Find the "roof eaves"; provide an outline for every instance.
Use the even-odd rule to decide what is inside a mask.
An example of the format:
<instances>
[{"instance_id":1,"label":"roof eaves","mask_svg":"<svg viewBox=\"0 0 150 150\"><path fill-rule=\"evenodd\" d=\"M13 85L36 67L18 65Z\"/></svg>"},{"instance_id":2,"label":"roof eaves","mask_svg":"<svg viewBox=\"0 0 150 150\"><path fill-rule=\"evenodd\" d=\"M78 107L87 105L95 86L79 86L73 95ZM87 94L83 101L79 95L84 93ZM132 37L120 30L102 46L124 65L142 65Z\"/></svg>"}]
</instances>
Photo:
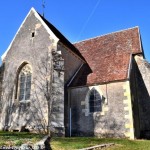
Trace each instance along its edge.
<instances>
[{"instance_id":1,"label":"roof eaves","mask_svg":"<svg viewBox=\"0 0 150 150\"><path fill-rule=\"evenodd\" d=\"M61 43L62 43L71 50L72 50L73 54L74 53L79 57L85 62L86 62L85 59L81 54L77 48L71 43L65 38L67 37L64 37L62 33L55 28L51 23L39 14L41 18L42 18L45 23L53 33L54 33Z\"/></svg>"},{"instance_id":2,"label":"roof eaves","mask_svg":"<svg viewBox=\"0 0 150 150\"><path fill-rule=\"evenodd\" d=\"M145 58L145 56L143 48L142 40L140 32L140 31L139 27L138 30L139 38L140 50L144 58Z\"/></svg>"},{"instance_id":3,"label":"roof eaves","mask_svg":"<svg viewBox=\"0 0 150 150\"><path fill-rule=\"evenodd\" d=\"M71 86L67 87L72 89L75 88L77 88L86 87L100 85L104 85L118 82L122 82L129 81L129 80L127 77L126 79L114 80L113 81L101 82L94 83L83 85Z\"/></svg>"}]
</instances>

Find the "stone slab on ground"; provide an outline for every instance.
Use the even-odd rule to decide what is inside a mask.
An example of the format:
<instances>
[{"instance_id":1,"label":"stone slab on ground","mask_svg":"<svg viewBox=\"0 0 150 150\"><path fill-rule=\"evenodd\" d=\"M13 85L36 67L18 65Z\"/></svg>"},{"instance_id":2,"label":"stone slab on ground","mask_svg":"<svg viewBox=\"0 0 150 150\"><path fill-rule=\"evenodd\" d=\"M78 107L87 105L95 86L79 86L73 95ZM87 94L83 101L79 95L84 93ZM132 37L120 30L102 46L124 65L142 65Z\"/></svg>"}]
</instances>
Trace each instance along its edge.
<instances>
[{"instance_id":1,"label":"stone slab on ground","mask_svg":"<svg viewBox=\"0 0 150 150\"><path fill-rule=\"evenodd\" d=\"M104 148L115 145L114 143L111 143L107 144L103 144L94 146L81 149L78 150L96 150Z\"/></svg>"},{"instance_id":2,"label":"stone slab on ground","mask_svg":"<svg viewBox=\"0 0 150 150\"><path fill-rule=\"evenodd\" d=\"M40 141L35 144L34 143L33 149L38 150L51 150L50 143L50 138L51 140L50 136L46 135L48 136L46 136Z\"/></svg>"}]
</instances>

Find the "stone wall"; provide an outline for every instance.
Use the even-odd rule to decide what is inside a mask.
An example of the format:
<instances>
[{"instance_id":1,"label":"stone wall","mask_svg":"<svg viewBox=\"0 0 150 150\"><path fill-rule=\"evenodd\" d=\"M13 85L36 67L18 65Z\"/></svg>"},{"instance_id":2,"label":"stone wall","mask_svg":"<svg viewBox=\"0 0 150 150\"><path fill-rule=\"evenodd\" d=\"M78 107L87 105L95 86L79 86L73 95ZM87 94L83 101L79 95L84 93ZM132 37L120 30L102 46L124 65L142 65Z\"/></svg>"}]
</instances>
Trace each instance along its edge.
<instances>
[{"instance_id":1,"label":"stone wall","mask_svg":"<svg viewBox=\"0 0 150 150\"><path fill-rule=\"evenodd\" d=\"M42 84L44 88L46 80L52 85L53 89L53 95L54 101L55 107L52 121L54 121L52 125L56 127L60 127L60 126L64 128L64 71L55 69L54 65L52 52L57 51L57 44L58 40L54 36L49 34L43 25L38 19L32 11L22 25L14 40L9 48L9 50L4 60L5 64L4 80L3 85L4 92L3 95L3 109L1 121L1 129L20 130L22 126L26 126L32 130L37 130L41 128L47 128L46 123L47 125L48 119L48 109L47 102L44 97L45 91L38 89L38 86ZM31 95L30 100L20 102L16 96L16 87L17 81L16 81L20 66L24 63L28 63L32 69L32 78ZM46 73L50 72L51 73L46 75L44 63L48 65L49 69ZM64 69L64 60L62 59L61 63ZM43 72L43 78L41 77ZM58 54L61 55L61 53Z\"/></svg>"},{"instance_id":2,"label":"stone wall","mask_svg":"<svg viewBox=\"0 0 150 150\"><path fill-rule=\"evenodd\" d=\"M138 138L140 137L141 131L140 132L141 124L139 108L140 109L139 103L138 88L138 83L137 83L140 78L140 73L138 72L138 68L134 59L132 59L131 69L130 76L130 80L131 96L133 112L134 125L134 129L135 137Z\"/></svg>"},{"instance_id":3,"label":"stone wall","mask_svg":"<svg viewBox=\"0 0 150 150\"><path fill-rule=\"evenodd\" d=\"M62 56L64 60L65 75L64 80L65 80L65 84L67 84L71 79L75 73L80 67L83 63L83 62L80 57L75 54L73 54L73 52L61 43L59 41L58 46L58 50L61 50Z\"/></svg>"},{"instance_id":4,"label":"stone wall","mask_svg":"<svg viewBox=\"0 0 150 150\"><path fill-rule=\"evenodd\" d=\"M87 87L83 87L73 88L69 89L69 94L71 106L71 135L74 136L94 136L92 135L103 137L128 137L133 139L134 138L133 131L133 126L131 100L130 96L128 96L130 93L129 81L123 81L125 82L120 82L112 83L101 85ZM98 112L91 113L89 112L88 101L88 92L93 88L95 88L100 94L102 98L102 111Z\"/></svg>"},{"instance_id":5,"label":"stone wall","mask_svg":"<svg viewBox=\"0 0 150 150\"><path fill-rule=\"evenodd\" d=\"M0 117L1 119L2 107L2 86L3 80L4 68L4 64L2 64L0 68Z\"/></svg>"},{"instance_id":6,"label":"stone wall","mask_svg":"<svg viewBox=\"0 0 150 150\"><path fill-rule=\"evenodd\" d=\"M64 115L67 121L68 107L68 102L67 97L63 96L66 94L65 84L66 86L80 67L82 65L83 61L75 54L61 42L59 42L59 37L57 37L48 29L47 25L42 22L40 16L33 11L30 12L18 31L14 39L9 47L9 50L4 58L3 63L5 63L4 80L3 84L3 88L4 92L2 98L3 103L3 107L1 121L1 129L17 130L21 130L26 127L32 131L37 130L43 128L47 128L48 120L48 113L51 108L48 105L46 98L46 96L53 100L52 107L52 118L50 118L52 127L56 127L52 129L52 130L59 135L63 133L64 135ZM21 68L25 64L30 64L32 72L32 76L31 95L30 100L24 101L19 101L17 96L18 92L17 86L18 84L17 80L18 80L17 76ZM47 90L51 93L47 93L45 89L49 89ZM64 113L64 104L65 106L65 116ZM65 97L67 99L64 101Z\"/></svg>"},{"instance_id":7,"label":"stone wall","mask_svg":"<svg viewBox=\"0 0 150 150\"><path fill-rule=\"evenodd\" d=\"M69 130L68 132L69 128L68 126L69 116L69 102L67 90L67 86L70 82L74 76L75 74L78 70L82 64L83 62L78 56L72 53L70 49L69 49L61 43L59 41L58 46L58 51L60 50L62 52L62 56L64 60L64 69L65 67L64 73L65 71L64 78L64 85L65 91L64 95L65 93L64 109L64 113L65 119L64 117L65 130L66 136L69 136Z\"/></svg>"},{"instance_id":8,"label":"stone wall","mask_svg":"<svg viewBox=\"0 0 150 150\"><path fill-rule=\"evenodd\" d=\"M150 108L150 89L150 64L141 56L135 56L135 64L136 66L134 72L136 72L135 77L134 76L136 83L136 95L139 105L139 115L140 123L141 137L148 138L150 137Z\"/></svg>"}]
</instances>

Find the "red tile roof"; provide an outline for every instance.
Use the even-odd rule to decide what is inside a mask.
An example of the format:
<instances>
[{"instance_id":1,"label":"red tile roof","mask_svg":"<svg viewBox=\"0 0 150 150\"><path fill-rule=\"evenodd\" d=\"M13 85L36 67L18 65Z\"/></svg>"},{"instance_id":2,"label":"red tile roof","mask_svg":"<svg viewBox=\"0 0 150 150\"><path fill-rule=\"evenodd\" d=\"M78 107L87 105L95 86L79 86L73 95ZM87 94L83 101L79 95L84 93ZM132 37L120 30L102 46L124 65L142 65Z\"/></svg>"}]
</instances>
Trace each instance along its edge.
<instances>
[{"instance_id":1,"label":"red tile roof","mask_svg":"<svg viewBox=\"0 0 150 150\"><path fill-rule=\"evenodd\" d=\"M133 54L137 54L142 53L141 46L139 31L138 27L134 27L136 28L133 28L109 34L91 39L79 42L80 43L75 43L74 45L80 52L87 62L92 71L92 73L87 74L86 84L92 84L109 82L117 80L123 80L128 78L128 72L130 61L131 55ZM77 87L77 85L81 85L81 83L74 81ZM82 80L80 77L80 81ZM78 78L74 80L76 80L79 78L77 77Z\"/></svg>"}]
</instances>

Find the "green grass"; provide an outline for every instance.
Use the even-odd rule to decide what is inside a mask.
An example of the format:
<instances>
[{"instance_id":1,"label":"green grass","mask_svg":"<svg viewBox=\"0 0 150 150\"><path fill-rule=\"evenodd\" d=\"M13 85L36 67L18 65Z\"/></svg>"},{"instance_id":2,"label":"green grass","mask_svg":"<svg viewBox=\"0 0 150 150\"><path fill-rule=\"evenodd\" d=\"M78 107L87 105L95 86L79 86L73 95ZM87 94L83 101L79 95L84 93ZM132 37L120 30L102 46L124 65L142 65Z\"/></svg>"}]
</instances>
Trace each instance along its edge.
<instances>
[{"instance_id":1,"label":"green grass","mask_svg":"<svg viewBox=\"0 0 150 150\"><path fill-rule=\"evenodd\" d=\"M109 139L91 138L83 138L79 137L77 138L53 138L51 143L52 147L53 150L72 150L84 148L96 145L107 143L115 143L115 146L112 146L104 150L150 150L150 141L148 140L135 140L119 139Z\"/></svg>"},{"instance_id":2,"label":"green grass","mask_svg":"<svg viewBox=\"0 0 150 150\"><path fill-rule=\"evenodd\" d=\"M36 142L40 140L42 140L40 139L44 136L43 135L39 135L34 133L20 132L8 132L0 131L0 146L5 146L3 145L7 146L11 146L9 145L14 146L19 146L24 143L34 144Z\"/></svg>"},{"instance_id":3,"label":"green grass","mask_svg":"<svg viewBox=\"0 0 150 150\"><path fill-rule=\"evenodd\" d=\"M75 137L67 138L63 137L63 138L54 137L51 141L51 145L53 150L72 150L84 148L101 144L110 143L115 143L115 145L110 147L104 150L150 150L150 141L148 140L134 140L120 139L116 139L110 138L112 139L107 139L87 137ZM4 132L0 131L0 146L19 146L24 143L33 144L38 141L44 136L32 133L18 132Z\"/></svg>"}]
</instances>

